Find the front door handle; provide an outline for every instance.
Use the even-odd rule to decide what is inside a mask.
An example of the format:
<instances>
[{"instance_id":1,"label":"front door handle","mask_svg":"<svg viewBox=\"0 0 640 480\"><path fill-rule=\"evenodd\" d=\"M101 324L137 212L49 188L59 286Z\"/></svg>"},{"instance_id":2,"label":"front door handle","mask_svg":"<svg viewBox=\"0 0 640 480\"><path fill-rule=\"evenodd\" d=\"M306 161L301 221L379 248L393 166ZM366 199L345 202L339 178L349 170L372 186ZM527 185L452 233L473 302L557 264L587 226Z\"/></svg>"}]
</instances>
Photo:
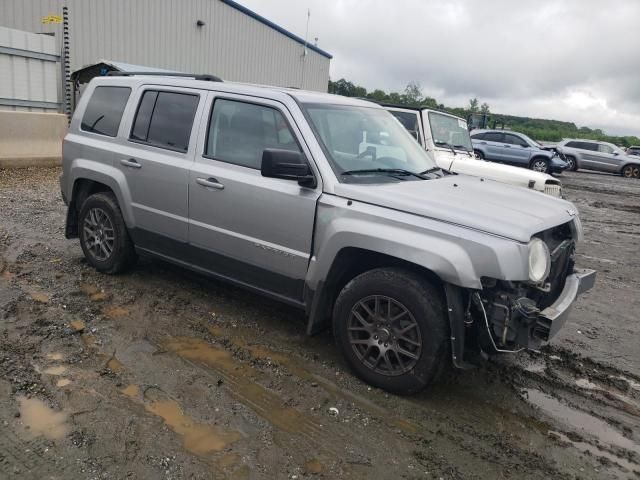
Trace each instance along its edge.
<instances>
[{"instance_id":1,"label":"front door handle","mask_svg":"<svg viewBox=\"0 0 640 480\"><path fill-rule=\"evenodd\" d=\"M212 177L208 177L210 178L197 178L196 181L199 185L210 188L213 188L218 190L222 190L224 189L224 185L218 182L218 180Z\"/></svg>"},{"instance_id":2,"label":"front door handle","mask_svg":"<svg viewBox=\"0 0 640 480\"><path fill-rule=\"evenodd\" d=\"M142 167L142 165L132 158L128 159L124 159L120 160L121 165L128 167L134 168L138 169Z\"/></svg>"},{"instance_id":3,"label":"front door handle","mask_svg":"<svg viewBox=\"0 0 640 480\"><path fill-rule=\"evenodd\" d=\"M509 145L502 145L506 148L511 148L511 146Z\"/></svg>"},{"instance_id":4,"label":"front door handle","mask_svg":"<svg viewBox=\"0 0 640 480\"><path fill-rule=\"evenodd\" d=\"M485 145L488 143L484 141L483 141L481 142L480 143L480 144Z\"/></svg>"}]
</instances>

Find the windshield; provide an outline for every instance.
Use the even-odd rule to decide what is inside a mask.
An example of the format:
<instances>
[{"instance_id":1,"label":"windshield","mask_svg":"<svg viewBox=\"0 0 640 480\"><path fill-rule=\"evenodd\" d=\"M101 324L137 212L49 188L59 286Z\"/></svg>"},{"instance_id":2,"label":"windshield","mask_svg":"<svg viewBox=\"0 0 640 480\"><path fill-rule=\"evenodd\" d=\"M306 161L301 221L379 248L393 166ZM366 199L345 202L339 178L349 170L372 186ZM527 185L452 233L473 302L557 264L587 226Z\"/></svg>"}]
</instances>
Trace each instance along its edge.
<instances>
[{"instance_id":1,"label":"windshield","mask_svg":"<svg viewBox=\"0 0 640 480\"><path fill-rule=\"evenodd\" d=\"M537 141L531 138L524 134L519 133L519 135L523 138L531 145L535 146L542 147L543 145Z\"/></svg>"},{"instance_id":2,"label":"windshield","mask_svg":"<svg viewBox=\"0 0 640 480\"><path fill-rule=\"evenodd\" d=\"M432 137L434 144L438 147L442 147L449 148L449 146L454 148L468 151L472 150L471 142L466 122L462 119L435 112L428 113Z\"/></svg>"},{"instance_id":3,"label":"windshield","mask_svg":"<svg viewBox=\"0 0 640 480\"><path fill-rule=\"evenodd\" d=\"M311 121L317 137L334 169L341 181L354 181L353 177L344 175L345 171L352 175L360 170L368 170L367 175L388 176L396 181L401 179L396 175L400 169L408 173L401 180L420 179L412 174L421 174L438 168L428 154L405 129L400 122L387 111L377 108L323 104L305 104L303 107Z\"/></svg>"}]
</instances>

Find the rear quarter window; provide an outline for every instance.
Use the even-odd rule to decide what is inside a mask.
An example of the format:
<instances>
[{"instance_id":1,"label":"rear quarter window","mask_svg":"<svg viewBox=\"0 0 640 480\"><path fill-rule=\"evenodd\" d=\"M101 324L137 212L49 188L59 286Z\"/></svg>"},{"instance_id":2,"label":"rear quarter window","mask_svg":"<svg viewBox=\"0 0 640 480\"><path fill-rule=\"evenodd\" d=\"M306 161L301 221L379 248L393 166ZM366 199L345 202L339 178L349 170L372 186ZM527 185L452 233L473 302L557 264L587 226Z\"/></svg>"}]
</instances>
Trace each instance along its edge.
<instances>
[{"instance_id":1,"label":"rear quarter window","mask_svg":"<svg viewBox=\"0 0 640 480\"><path fill-rule=\"evenodd\" d=\"M95 88L88 103L82 118L81 125L81 130L111 137L116 137L122 117L125 108L131 92L130 87L100 86Z\"/></svg>"}]
</instances>

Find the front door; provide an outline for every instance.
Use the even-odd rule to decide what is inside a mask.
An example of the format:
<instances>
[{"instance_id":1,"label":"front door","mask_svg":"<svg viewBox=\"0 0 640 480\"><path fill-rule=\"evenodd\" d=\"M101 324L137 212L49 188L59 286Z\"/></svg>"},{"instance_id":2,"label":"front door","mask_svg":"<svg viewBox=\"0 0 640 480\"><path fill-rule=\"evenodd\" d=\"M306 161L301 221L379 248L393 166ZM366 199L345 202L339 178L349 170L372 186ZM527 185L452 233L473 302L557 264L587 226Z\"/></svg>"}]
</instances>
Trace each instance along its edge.
<instances>
[{"instance_id":1,"label":"front door","mask_svg":"<svg viewBox=\"0 0 640 480\"><path fill-rule=\"evenodd\" d=\"M189 171L193 162L197 132L192 128L203 108L206 92L189 89L160 88L151 86L144 86L136 92L126 128L127 140L115 148L115 166L122 172L128 186L132 211L135 225L131 232L137 245L171 255L164 247L170 245L163 240L170 239L186 244L188 237L188 199Z\"/></svg>"},{"instance_id":2,"label":"front door","mask_svg":"<svg viewBox=\"0 0 640 480\"><path fill-rule=\"evenodd\" d=\"M193 247L202 268L296 302L302 301L304 281L311 253L316 204L322 187L313 188L302 187L295 181L262 177L260 169L263 151L268 148L286 149L302 152L307 159L311 158L309 152L301 147L300 135L286 107L278 102L250 97L212 92L207 103L207 121L202 122L198 152L189 178L189 242Z\"/></svg>"}]
</instances>

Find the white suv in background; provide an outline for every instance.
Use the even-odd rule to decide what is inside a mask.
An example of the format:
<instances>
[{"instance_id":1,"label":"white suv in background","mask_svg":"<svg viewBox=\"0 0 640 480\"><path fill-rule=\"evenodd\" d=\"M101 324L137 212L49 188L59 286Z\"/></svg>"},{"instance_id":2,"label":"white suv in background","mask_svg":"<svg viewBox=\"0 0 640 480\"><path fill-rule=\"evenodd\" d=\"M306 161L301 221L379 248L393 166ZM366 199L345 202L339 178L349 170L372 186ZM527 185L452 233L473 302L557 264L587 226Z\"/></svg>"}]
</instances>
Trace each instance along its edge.
<instances>
[{"instance_id":1,"label":"white suv in background","mask_svg":"<svg viewBox=\"0 0 640 480\"><path fill-rule=\"evenodd\" d=\"M580 168L605 172L620 174L628 178L640 178L640 158L637 156L629 155L620 148L615 145L610 143L591 140L571 139L565 139L556 145L557 150L561 152L565 157L570 169L575 171Z\"/></svg>"},{"instance_id":2,"label":"white suv in background","mask_svg":"<svg viewBox=\"0 0 640 480\"><path fill-rule=\"evenodd\" d=\"M484 161L475 157L466 120L453 115L435 110L417 107L382 105L393 114L424 148L432 152L436 162L439 167L452 172L490 179L496 181L532 189L557 197L562 197L562 187L560 181L548 174L502 164Z\"/></svg>"}]
</instances>

